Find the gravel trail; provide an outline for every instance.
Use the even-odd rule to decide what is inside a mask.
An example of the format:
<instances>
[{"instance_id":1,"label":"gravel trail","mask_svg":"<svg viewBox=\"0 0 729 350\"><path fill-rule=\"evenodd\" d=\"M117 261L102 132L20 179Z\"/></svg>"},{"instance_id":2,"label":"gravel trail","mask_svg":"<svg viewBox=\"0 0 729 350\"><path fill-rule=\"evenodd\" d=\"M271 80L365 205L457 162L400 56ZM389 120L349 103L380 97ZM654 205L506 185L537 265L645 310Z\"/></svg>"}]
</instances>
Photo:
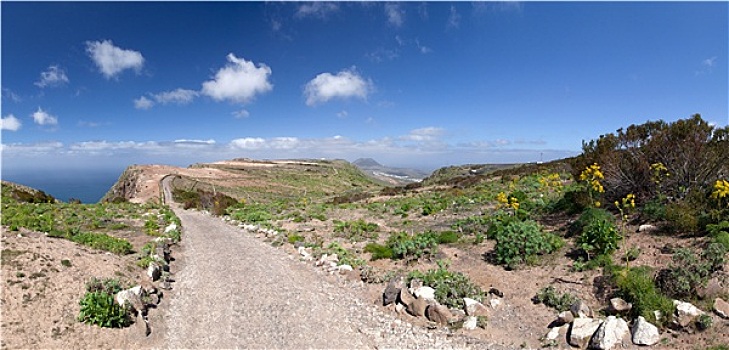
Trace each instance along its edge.
<instances>
[{"instance_id":1,"label":"gravel trail","mask_svg":"<svg viewBox=\"0 0 729 350\"><path fill-rule=\"evenodd\" d=\"M265 348L288 349L318 348L322 349L413 348L459 348L500 349L460 335L453 336L441 329L429 330L398 320L394 316L381 312L378 307L359 298L356 283L333 280L320 271L253 237L241 230L205 213L174 208L183 225L183 239L177 254L182 256L182 269L175 274L174 295L171 299L165 329L168 348Z\"/></svg>"}]
</instances>

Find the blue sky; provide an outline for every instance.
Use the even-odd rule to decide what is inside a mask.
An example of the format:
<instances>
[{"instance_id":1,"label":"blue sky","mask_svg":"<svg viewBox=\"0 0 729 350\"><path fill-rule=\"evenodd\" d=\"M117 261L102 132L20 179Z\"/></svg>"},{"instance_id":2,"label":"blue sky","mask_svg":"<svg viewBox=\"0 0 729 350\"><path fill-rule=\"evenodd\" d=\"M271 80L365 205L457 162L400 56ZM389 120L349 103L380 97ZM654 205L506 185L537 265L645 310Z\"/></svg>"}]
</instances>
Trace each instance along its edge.
<instances>
[{"instance_id":1,"label":"blue sky","mask_svg":"<svg viewBox=\"0 0 729 350\"><path fill-rule=\"evenodd\" d=\"M723 127L729 119L727 56L729 39L728 3L662 3L420 2L312 3L303 2L147 3L27 3L2 1L2 163L4 169L26 169L123 167L132 163L159 163L180 165L239 157L262 158L344 158L372 157L387 165L431 169L450 164L523 162L554 159L578 154L582 142L632 124L658 119L670 121L700 113L707 120Z\"/></svg>"}]
</instances>

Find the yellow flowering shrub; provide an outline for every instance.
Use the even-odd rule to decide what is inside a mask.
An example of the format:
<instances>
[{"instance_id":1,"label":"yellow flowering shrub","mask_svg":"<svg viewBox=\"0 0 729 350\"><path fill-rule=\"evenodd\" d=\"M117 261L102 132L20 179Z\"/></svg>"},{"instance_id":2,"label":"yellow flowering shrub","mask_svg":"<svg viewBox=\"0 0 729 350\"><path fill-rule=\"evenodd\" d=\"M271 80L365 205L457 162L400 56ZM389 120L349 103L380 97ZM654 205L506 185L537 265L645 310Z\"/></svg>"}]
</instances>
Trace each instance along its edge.
<instances>
[{"instance_id":1,"label":"yellow flowering shrub","mask_svg":"<svg viewBox=\"0 0 729 350\"><path fill-rule=\"evenodd\" d=\"M592 200L596 195L600 195L606 191L600 181L604 179L604 175L601 170L600 166L596 163L595 163L585 168L581 173L579 177L580 181L584 182L587 186L590 197ZM594 201L593 204L598 207L602 204L598 201Z\"/></svg>"},{"instance_id":2,"label":"yellow flowering shrub","mask_svg":"<svg viewBox=\"0 0 729 350\"><path fill-rule=\"evenodd\" d=\"M501 208L510 208L516 210L520 209L519 208L519 202L517 198L513 196L509 197L504 192L500 192L497 196L496 200L499 202L498 207Z\"/></svg>"},{"instance_id":3,"label":"yellow flowering shrub","mask_svg":"<svg viewBox=\"0 0 729 350\"><path fill-rule=\"evenodd\" d=\"M727 198L729 198L729 181L720 179L715 182L714 186L714 190L711 195L711 197L721 202Z\"/></svg>"}]
</instances>

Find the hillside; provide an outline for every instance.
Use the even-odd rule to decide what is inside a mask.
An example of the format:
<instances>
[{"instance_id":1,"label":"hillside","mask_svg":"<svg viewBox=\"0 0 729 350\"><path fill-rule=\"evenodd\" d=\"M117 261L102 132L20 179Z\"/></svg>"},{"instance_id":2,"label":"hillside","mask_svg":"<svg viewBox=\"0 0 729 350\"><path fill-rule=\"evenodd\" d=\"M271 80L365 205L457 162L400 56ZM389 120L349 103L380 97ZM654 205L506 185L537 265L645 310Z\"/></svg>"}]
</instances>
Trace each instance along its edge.
<instances>
[{"instance_id":1,"label":"hillside","mask_svg":"<svg viewBox=\"0 0 729 350\"><path fill-rule=\"evenodd\" d=\"M415 169L391 167L385 166L370 158L360 158L351 163L352 164L374 179L385 183L392 186L401 186L420 181L428 175L428 174L420 170Z\"/></svg>"}]
</instances>

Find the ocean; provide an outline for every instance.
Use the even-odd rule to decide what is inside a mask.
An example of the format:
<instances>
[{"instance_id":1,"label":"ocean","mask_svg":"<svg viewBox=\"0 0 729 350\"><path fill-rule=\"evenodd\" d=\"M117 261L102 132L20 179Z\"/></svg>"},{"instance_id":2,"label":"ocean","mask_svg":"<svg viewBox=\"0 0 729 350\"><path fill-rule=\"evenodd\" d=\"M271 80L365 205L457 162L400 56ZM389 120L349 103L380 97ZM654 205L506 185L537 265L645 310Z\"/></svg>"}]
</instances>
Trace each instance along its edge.
<instances>
[{"instance_id":1,"label":"ocean","mask_svg":"<svg viewBox=\"0 0 729 350\"><path fill-rule=\"evenodd\" d=\"M107 169L103 170L82 170L78 169L66 170L50 170L36 171L22 170L2 169L2 180L13 182L41 190L62 201L66 202L72 198L81 200L82 203L97 203L108 191L117 180L122 173L124 169L112 170Z\"/></svg>"}]
</instances>

